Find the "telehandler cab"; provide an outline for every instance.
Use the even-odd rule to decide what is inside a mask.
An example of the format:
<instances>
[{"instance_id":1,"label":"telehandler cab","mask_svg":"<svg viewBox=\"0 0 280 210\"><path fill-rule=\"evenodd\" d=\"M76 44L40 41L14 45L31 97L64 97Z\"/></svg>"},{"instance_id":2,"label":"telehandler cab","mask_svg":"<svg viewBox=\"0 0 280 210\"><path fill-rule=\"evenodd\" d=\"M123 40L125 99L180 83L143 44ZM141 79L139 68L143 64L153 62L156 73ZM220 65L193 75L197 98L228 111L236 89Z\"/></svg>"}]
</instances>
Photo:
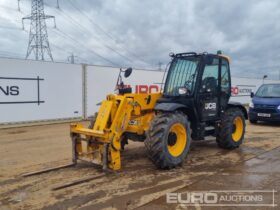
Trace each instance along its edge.
<instances>
[{"instance_id":1,"label":"telehandler cab","mask_svg":"<svg viewBox=\"0 0 280 210\"><path fill-rule=\"evenodd\" d=\"M240 103L229 102L231 94L231 80L229 62L229 58L219 53L215 54L187 52L189 53L171 54L172 60L167 75L163 90L159 93L133 94L130 87L124 85L121 76L123 72L127 78L131 73L131 67L125 71L121 70L118 78L117 87L118 94L110 94L102 103L98 113L93 118L90 126L86 128L80 124L71 124L71 133L73 149L73 162L77 164L77 160L85 160L100 165L105 169L119 170L121 166L121 152L128 139L145 143L147 154L158 168L169 169L181 164L189 151L192 140L202 140L207 136L215 136L219 148L232 149L239 147L243 142L245 130L245 121L248 117L246 109Z\"/></svg>"}]
</instances>

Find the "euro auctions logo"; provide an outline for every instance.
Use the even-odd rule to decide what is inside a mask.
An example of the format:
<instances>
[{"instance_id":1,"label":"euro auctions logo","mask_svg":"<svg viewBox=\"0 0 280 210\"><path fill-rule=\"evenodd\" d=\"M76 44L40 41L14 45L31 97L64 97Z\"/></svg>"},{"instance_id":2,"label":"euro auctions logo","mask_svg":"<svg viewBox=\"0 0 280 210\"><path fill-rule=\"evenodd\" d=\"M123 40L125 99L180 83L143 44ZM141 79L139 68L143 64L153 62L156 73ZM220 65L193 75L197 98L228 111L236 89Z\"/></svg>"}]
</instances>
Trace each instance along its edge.
<instances>
[{"instance_id":1,"label":"euro auctions logo","mask_svg":"<svg viewBox=\"0 0 280 210\"><path fill-rule=\"evenodd\" d=\"M249 85L239 85L231 87L231 92L232 96L250 96L253 91L256 87L257 86Z\"/></svg>"},{"instance_id":2,"label":"euro auctions logo","mask_svg":"<svg viewBox=\"0 0 280 210\"><path fill-rule=\"evenodd\" d=\"M241 190L237 191L201 191L178 193L166 193L166 203L171 204L178 204L182 207L195 206L206 206L239 207L250 207L248 206L257 207L276 207L277 205L275 202L275 194L278 192L274 190Z\"/></svg>"},{"instance_id":3,"label":"euro auctions logo","mask_svg":"<svg viewBox=\"0 0 280 210\"><path fill-rule=\"evenodd\" d=\"M167 193L167 195L166 199L167 203L172 203L189 204L197 204L195 203L204 204L217 204L218 202L218 194L213 192L189 192L185 193Z\"/></svg>"},{"instance_id":4,"label":"euro auctions logo","mask_svg":"<svg viewBox=\"0 0 280 210\"><path fill-rule=\"evenodd\" d=\"M159 92L159 86L157 85L136 85L135 88L135 93L154 93Z\"/></svg>"},{"instance_id":5,"label":"euro auctions logo","mask_svg":"<svg viewBox=\"0 0 280 210\"><path fill-rule=\"evenodd\" d=\"M44 79L38 76L36 77L30 78L14 77L0 77L0 105L19 104L34 104L41 105L39 104L45 103L45 101L41 99L41 91L42 83Z\"/></svg>"},{"instance_id":6,"label":"euro auctions logo","mask_svg":"<svg viewBox=\"0 0 280 210\"><path fill-rule=\"evenodd\" d=\"M160 91L160 87L157 85L135 85L135 91L133 92L138 93L156 93ZM130 85L124 85L124 88L128 88L132 86ZM117 87L115 88L119 88L121 87Z\"/></svg>"},{"instance_id":7,"label":"euro auctions logo","mask_svg":"<svg viewBox=\"0 0 280 210\"><path fill-rule=\"evenodd\" d=\"M238 95L239 93L239 89L236 85L236 87L232 87L231 90L232 95Z\"/></svg>"}]
</instances>

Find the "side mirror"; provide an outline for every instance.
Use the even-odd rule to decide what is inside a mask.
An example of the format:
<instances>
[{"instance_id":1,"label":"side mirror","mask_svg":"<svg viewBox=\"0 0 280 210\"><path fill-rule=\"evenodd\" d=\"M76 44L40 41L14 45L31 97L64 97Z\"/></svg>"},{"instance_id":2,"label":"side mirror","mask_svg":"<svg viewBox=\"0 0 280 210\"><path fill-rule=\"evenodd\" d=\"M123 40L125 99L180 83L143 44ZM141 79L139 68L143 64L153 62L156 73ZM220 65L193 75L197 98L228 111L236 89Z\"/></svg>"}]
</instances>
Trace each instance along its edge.
<instances>
[{"instance_id":1,"label":"side mirror","mask_svg":"<svg viewBox=\"0 0 280 210\"><path fill-rule=\"evenodd\" d=\"M126 78L130 76L132 72L132 68L130 67L126 69L124 75L125 79Z\"/></svg>"},{"instance_id":2,"label":"side mirror","mask_svg":"<svg viewBox=\"0 0 280 210\"><path fill-rule=\"evenodd\" d=\"M252 91L250 96L251 96L252 99L254 97L254 93Z\"/></svg>"},{"instance_id":3,"label":"side mirror","mask_svg":"<svg viewBox=\"0 0 280 210\"><path fill-rule=\"evenodd\" d=\"M170 52L169 55L172 59L173 58L175 57L175 54L172 52Z\"/></svg>"}]
</instances>

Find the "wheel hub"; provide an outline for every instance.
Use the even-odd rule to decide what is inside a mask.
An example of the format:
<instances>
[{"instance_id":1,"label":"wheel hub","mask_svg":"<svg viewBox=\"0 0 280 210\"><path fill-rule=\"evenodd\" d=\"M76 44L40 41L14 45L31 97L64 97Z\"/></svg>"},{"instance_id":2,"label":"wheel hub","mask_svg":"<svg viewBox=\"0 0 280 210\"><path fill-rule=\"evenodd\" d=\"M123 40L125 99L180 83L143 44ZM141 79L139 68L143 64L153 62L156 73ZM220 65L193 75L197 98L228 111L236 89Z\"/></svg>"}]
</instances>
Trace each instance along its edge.
<instances>
[{"instance_id":1,"label":"wheel hub","mask_svg":"<svg viewBox=\"0 0 280 210\"><path fill-rule=\"evenodd\" d=\"M234 124L233 123L232 130L233 128L232 133L234 133L236 132L236 125Z\"/></svg>"},{"instance_id":2,"label":"wheel hub","mask_svg":"<svg viewBox=\"0 0 280 210\"><path fill-rule=\"evenodd\" d=\"M244 130L244 125L241 117L239 116L237 116L234 120L233 124L233 128L232 137L233 141L237 142L241 140L242 138L242 137Z\"/></svg>"},{"instance_id":3,"label":"wheel hub","mask_svg":"<svg viewBox=\"0 0 280 210\"><path fill-rule=\"evenodd\" d=\"M177 140L177 136L174 132L170 132L168 136L168 145L170 146L174 146L175 145Z\"/></svg>"},{"instance_id":4,"label":"wheel hub","mask_svg":"<svg viewBox=\"0 0 280 210\"><path fill-rule=\"evenodd\" d=\"M168 150L170 155L174 157L178 157L179 156L183 153L187 143L187 135L185 126L180 123L174 123L170 128L169 130L167 142L167 148Z\"/></svg>"}]
</instances>

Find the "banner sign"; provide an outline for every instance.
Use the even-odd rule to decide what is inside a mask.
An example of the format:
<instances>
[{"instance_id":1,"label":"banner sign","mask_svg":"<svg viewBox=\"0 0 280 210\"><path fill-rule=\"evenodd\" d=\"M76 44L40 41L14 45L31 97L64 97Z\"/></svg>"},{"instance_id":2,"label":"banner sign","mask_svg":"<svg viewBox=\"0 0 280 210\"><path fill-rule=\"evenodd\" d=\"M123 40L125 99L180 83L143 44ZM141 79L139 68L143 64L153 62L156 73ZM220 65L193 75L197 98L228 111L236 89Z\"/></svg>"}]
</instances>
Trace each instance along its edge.
<instances>
[{"instance_id":1,"label":"banner sign","mask_svg":"<svg viewBox=\"0 0 280 210\"><path fill-rule=\"evenodd\" d=\"M237 86L233 86L231 89L232 95L232 97L243 96L250 96L252 91L253 93L256 88L256 85L235 85Z\"/></svg>"},{"instance_id":2,"label":"banner sign","mask_svg":"<svg viewBox=\"0 0 280 210\"><path fill-rule=\"evenodd\" d=\"M38 77L31 78L27 78L5 77L0 77L0 104L24 104L31 103L39 105L46 102L41 98L40 89L40 83L45 80L44 79L37 76Z\"/></svg>"}]
</instances>

